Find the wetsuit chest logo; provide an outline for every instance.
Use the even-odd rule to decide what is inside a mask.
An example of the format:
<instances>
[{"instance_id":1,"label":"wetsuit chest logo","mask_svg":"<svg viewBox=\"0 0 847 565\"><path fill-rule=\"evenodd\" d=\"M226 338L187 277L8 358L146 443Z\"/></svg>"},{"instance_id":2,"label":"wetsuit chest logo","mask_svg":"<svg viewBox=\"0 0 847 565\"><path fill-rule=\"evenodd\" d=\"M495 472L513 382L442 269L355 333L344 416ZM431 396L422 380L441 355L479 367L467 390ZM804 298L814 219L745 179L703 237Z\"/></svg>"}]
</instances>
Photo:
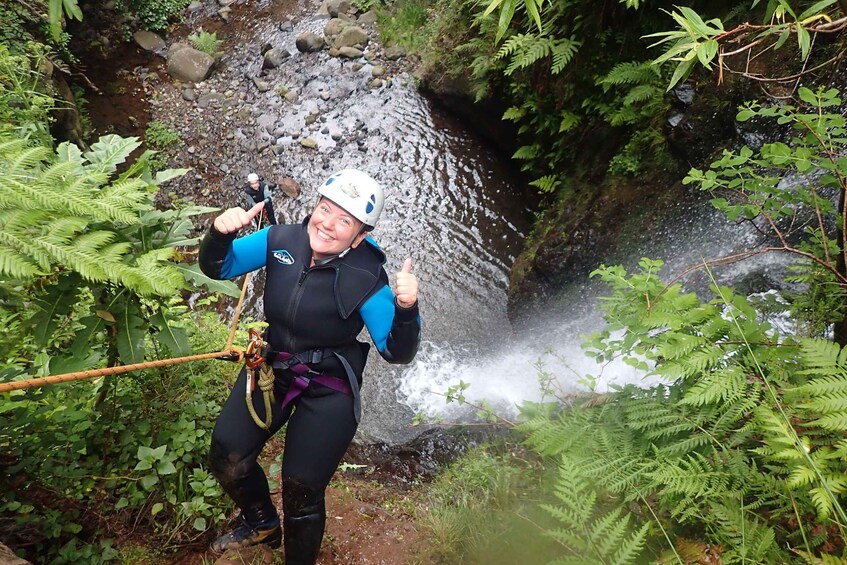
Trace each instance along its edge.
<instances>
[{"instance_id":1,"label":"wetsuit chest logo","mask_svg":"<svg viewBox=\"0 0 847 565\"><path fill-rule=\"evenodd\" d=\"M281 264L286 265L291 265L294 263L294 259L290 253L286 250L272 250L273 257Z\"/></svg>"}]
</instances>

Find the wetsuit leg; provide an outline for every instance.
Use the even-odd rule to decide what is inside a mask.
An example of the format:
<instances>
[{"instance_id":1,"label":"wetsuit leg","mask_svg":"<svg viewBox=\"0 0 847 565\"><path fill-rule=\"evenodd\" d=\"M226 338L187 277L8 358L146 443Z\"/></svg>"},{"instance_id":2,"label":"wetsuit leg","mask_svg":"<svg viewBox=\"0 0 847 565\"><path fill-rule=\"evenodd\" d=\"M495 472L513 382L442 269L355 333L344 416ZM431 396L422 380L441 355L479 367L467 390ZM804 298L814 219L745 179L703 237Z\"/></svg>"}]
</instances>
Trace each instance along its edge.
<instances>
[{"instance_id":1,"label":"wetsuit leg","mask_svg":"<svg viewBox=\"0 0 847 565\"><path fill-rule=\"evenodd\" d=\"M291 412L290 406L283 411L280 406L286 390L278 379L274 391L277 402L272 405L272 420L269 432L257 427L248 411L245 398L246 370L242 370L218 418L212 435L209 461L211 470L227 493L242 511L245 518L252 523L260 523L276 517L277 513L270 497L267 479L257 459L267 440L282 427ZM264 403L261 391L257 386L253 393L253 405L259 417L265 419Z\"/></svg>"},{"instance_id":2,"label":"wetsuit leg","mask_svg":"<svg viewBox=\"0 0 847 565\"><path fill-rule=\"evenodd\" d=\"M319 553L325 525L325 511L324 492L339 463L355 434L357 426L353 412L353 400L351 396L317 385L313 385L298 399L296 408L287 426L282 470L284 527L284 540L286 565L311 565L315 563Z\"/></svg>"},{"instance_id":3,"label":"wetsuit leg","mask_svg":"<svg viewBox=\"0 0 847 565\"><path fill-rule=\"evenodd\" d=\"M265 201L265 205L264 210L266 211L269 225L276 225L277 221L274 210L272 201L269 197Z\"/></svg>"}]
</instances>

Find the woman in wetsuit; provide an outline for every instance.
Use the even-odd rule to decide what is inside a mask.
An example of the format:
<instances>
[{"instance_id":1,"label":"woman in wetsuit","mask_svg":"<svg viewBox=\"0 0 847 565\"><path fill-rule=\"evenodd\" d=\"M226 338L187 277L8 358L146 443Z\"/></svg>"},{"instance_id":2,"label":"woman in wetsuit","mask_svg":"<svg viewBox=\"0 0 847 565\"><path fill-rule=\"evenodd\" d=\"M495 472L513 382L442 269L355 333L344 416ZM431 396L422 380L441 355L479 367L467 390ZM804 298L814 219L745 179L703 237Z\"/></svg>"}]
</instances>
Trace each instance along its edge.
<instances>
[{"instance_id":1,"label":"woman in wetsuit","mask_svg":"<svg viewBox=\"0 0 847 565\"><path fill-rule=\"evenodd\" d=\"M362 329L366 327L379 354L390 363L409 363L417 352L420 336L417 278L411 272L411 258L396 276L393 292L384 268L385 256L369 233L375 226L384 206L383 189L374 179L360 171L347 169L330 176L318 190L320 198L312 214L299 224L275 225L238 239L236 234L261 212L263 202L249 209L231 208L218 216L200 246L200 265L205 275L225 280L265 266L264 312L268 322L266 362L273 368L274 402L269 419L263 408L262 393L257 387L251 400L259 418L269 423L267 431L255 424L245 400L246 369L242 371L216 423L211 442L210 463L212 471L241 510L237 526L213 542L212 550L219 551L262 543L277 548L284 536L286 565L312 564L317 560L325 525L324 491L355 434L361 414L359 389L370 345L356 340ZM265 474L256 460L264 445L287 421L282 468L282 529Z\"/></svg>"}]
</instances>

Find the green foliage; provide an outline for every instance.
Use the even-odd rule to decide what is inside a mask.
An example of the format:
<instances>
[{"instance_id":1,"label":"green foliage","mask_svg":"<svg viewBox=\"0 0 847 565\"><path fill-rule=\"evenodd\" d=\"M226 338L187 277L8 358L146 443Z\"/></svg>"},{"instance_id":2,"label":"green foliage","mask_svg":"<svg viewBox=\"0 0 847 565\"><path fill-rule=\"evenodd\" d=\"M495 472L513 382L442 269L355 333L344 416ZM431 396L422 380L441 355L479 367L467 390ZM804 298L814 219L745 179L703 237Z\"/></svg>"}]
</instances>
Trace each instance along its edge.
<instances>
[{"instance_id":1,"label":"green foliage","mask_svg":"<svg viewBox=\"0 0 847 565\"><path fill-rule=\"evenodd\" d=\"M427 0L405 0L377 10L380 35L383 44L401 46L410 51L419 50L427 39L426 34L421 32L428 19L431 2Z\"/></svg>"},{"instance_id":2,"label":"green foliage","mask_svg":"<svg viewBox=\"0 0 847 565\"><path fill-rule=\"evenodd\" d=\"M620 508L614 508L608 512L601 514L599 497L588 481L567 458L563 458L560 464L560 470L554 493L560 504L556 505L541 505L560 522L563 526L546 532L556 540L567 550L568 555L558 559L553 563L562 564L593 562L615 564L633 563L639 556L644 546L649 528L648 522L633 532L630 525L631 515L623 513Z\"/></svg>"},{"instance_id":3,"label":"green foliage","mask_svg":"<svg viewBox=\"0 0 847 565\"><path fill-rule=\"evenodd\" d=\"M182 11L188 6L190 0L118 0L116 3L116 10L132 13L135 13L141 22L141 27L152 31L163 30L167 29L170 22L181 18Z\"/></svg>"},{"instance_id":4,"label":"green foliage","mask_svg":"<svg viewBox=\"0 0 847 565\"><path fill-rule=\"evenodd\" d=\"M203 532L224 519L230 504L205 466L208 443L215 416L227 394L228 384L223 375L234 371L233 365L212 365L213 361L122 377L109 381L97 380L0 395L0 412L5 416L0 438L10 476L20 477L13 488L4 488L0 503L0 516L17 521L16 531L25 532L29 540L27 557L36 562L75 563L97 563L112 560L117 554L108 540L94 541L110 534L95 530L91 516L84 519L80 509L97 507L101 527L109 523L111 535L118 534L123 523L146 527L155 533L163 550L196 538ZM213 316L202 316L187 325L199 328L191 336L191 347L208 352L226 341L227 328ZM2 330L2 340L21 339L21 335ZM51 492L49 499L39 498L39 493ZM107 402L98 406L97 399L105 396Z\"/></svg>"},{"instance_id":5,"label":"green foliage","mask_svg":"<svg viewBox=\"0 0 847 565\"><path fill-rule=\"evenodd\" d=\"M27 279L47 275L60 266L79 272L86 279L95 283L108 281L124 285L141 294L171 294L183 284L181 273L165 263L173 256L173 246L155 247L134 246L122 231L127 227L142 224L142 215L151 209L150 188L156 181L126 174L119 175L111 185L102 185L140 144L137 140L110 135L103 137L84 154L74 145L67 143L60 145L56 153L37 147L27 148L23 141L0 138L0 225L3 233L0 237L0 273L18 279Z\"/></svg>"},{"instance_id":6,"label":"green foliage","mask_svg":"<svg viewBox=\"0 0 847 565\"><path fill-rule=\"evenodd\" d=\"M573 58L582 42L571 38L558 39L530 34L515 34L506 41L494 57L500 59L508 58L510 62L504 72L507 76L511 75L517 70L529 67L542 59L552 58L551 70L552 74L559 74Z\"/></svg>"},{"instance_id":7,"label":"green foliage","mask_svg":"<svg viewBox=\"0 0 847 565\"><path fill-rule=\"evenodd\" d=\"M659 32L645 36L662 38L651 46L668 45L665 53L656 59L656 63L675 62L677 66L669 83L668 89L685 80L698 62L710 71L718 53L735 55L748 51L757 45L765 49L772 48L776 50L783 46L792 34L795 34L801 60L807 60L811 52L813 42L812 38L820 25L823 32L827 24L838 18L840 9L836 0L808 0L790 3L785 0L769 0L765 8L761 26L740 25L732 30L725 30L720 17L705 21L693 8L678 6L670 14L679 27L675 30ZM722 50L722 43L731 42L734 46L741 45L730 52ZM753 0L751 8L759 4L759 0ZM721 59L719 65L725 65Z\"/></svg>"},{"instance_id":8,"label":"green foliage","mask_svg":"<svg viewBox=\"0 0 847 565\"><path fill-rule=\"evenodd\" d=\"M160 150L165 149L179 143L181 139L179 132L171 129L163 122L153 120L148 125L145 134L145 140L150 147Z\"/></svg>"},{"instance_id":9,"label":"green foliage","mask_svg":"<svg viewBox=\"0 0 847 565\"><path fill-rule=\"evenodd\" d=\"M558 555L560 547L552 538L542 535L538 525L546 526L552 522L551 516L539 507L537 499L545 490L533 459L515 445L494 443L471 450L448 467L427 489L425 502L418 517L422 530L428 537L427 549L431 555L423 555L427 563L546 563Z\"/></svg>"},{"instance_id":10,"label":"green foliage","mask_svg":"<svg viewBox=\"0 0 847 565\"><path fill-rule=\"evenodd\" d=\"M15 54L4 44L0 43L0 136L10 134L22 139L26 139L37 145L45 146L53 142L49 132L49 113L56 106L50 89L45 83L40 71L44 61L44 47L33 43L27 43L23 54Z\"/></svg>"},{"instance_id":11,"label":"green foliage","mask_svg":"<svg viewBox=\"0 0 847 565\"><path fill-rule=\"evenodd\" d=\"M224 53L219 49L224 40L218 39L216 32L209 33L200 28L200 30L188 36L188 40L193 44L196 49L209 55L213 58L216 59Z\"/></svg>"},{"instance_id":12,"label":"green foliage","mask_svg":"<svg viewBox=\"0 0 847 565\"><path fill-rule=\"evenodd\" d=\"M738 120L769 119L792 127L792 135L787 143L780 141L765 144L757 151L744 146L739 151L727 151L705 171L692 169L684 180L714 194L713 205L730 219L738 221L764 221L764 227L781 243L772 250L794 254L799 260L790 279L810 290L787 295L791 300L791 310L797 319L808 321L810 329L820 334L831 324L840 323L845 317L844 299L847 292L847 275L838 259L843 247L844 219L828 194L835 192L842 204L845 198L847 161L842 155L847 136L844 117L832 111L842 103L837 90L821 88L817 92L801 86L798 93L802 103L763 107L757 103L746 104L739 111ZM832 225L839 227L836 234L832 233Z\"/></svg>"},{"instance_id":13,"label":"green foliage","mask_svg":"<svg viewBox=\"0 0 847 565\"><path fill-rule=\"evenodd\" d=\"M48 8L48 18L51 34L55 41L59 41L62 31L62 18L63 14L68 18L82 21L83 15L77 0L47 0Z\"/></svg>"}]
</instances>

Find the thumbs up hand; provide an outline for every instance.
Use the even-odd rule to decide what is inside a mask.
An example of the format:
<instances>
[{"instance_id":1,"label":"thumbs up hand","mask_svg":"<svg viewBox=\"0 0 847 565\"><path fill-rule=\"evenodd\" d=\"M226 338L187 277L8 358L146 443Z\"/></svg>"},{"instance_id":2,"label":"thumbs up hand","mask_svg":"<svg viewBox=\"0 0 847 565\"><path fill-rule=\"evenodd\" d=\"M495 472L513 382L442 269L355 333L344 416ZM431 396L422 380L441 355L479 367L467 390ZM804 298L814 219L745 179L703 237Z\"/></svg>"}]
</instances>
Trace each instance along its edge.
<instances>
[{"instance_id":1,"label":"thumbs up hand","mask_svg":"<svg viewBox=\"0 0 847 565\"><path fill-rule=\"evenodd\" d=\"M418 287L417 277L411 272L412 268L412 258L407 258L404 263L402 269L396 274L395 281L395 296L398 306L405 308L410 308L414 306L417 301Z\"/></svg>"},{"instance_id":2,"label":"thumbs up hand","mask_svg":"<svg viewBox=\"0 0 847 565\"><path fill-rule=\"evenodd\" d=\"M226 234L235 232L250 224L255 216L260 214L265 204L264 200L245 211L242 207L229 208L215 219L213 225L216 231L222 234Z\"/></svg>"}]
</instances>

